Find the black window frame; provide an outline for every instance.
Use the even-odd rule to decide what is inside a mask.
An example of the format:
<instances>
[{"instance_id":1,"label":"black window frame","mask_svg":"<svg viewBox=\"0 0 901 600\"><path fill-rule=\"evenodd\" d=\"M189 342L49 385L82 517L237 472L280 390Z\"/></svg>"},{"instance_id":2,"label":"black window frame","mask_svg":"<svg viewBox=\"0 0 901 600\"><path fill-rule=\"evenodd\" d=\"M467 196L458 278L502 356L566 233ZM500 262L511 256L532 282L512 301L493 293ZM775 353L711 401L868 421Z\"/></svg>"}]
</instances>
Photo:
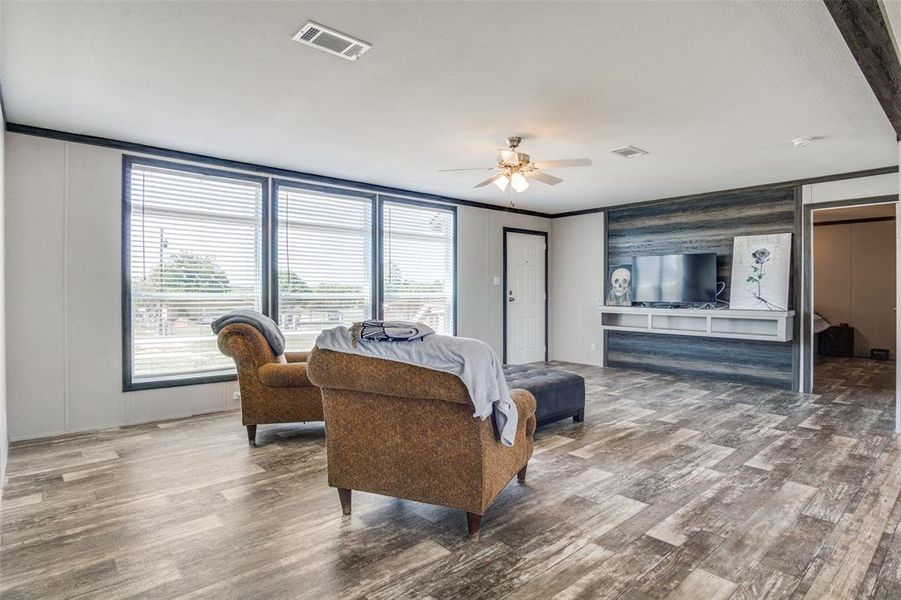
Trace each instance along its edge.
<instances>
[{"instance_id":1,"label":"black window frame","mask_svg":"<svg viewBox=\"0 0 901 600\"><path fill-rule=\"evenodd\" d=\"M453 287L452 306L453 322L452 335L456 337L458 329L458 236L458 214L457 207L452 205L446 205L390 195L382 194L378 196L378 222L377 226L378 240L378 257L379 267L381 271L384 248L383 206L385 201L397 204L404 204L432 209L443 210L452 213L453 229ZM383 275L380 271L378 281L379 287L378 291L379 319L383 318L384 288Z\"/></svg>"},{"instance_id":2,"label":"black window frame","mask_svg":"<svg viewBox=\"0 0 901 600\"><path fill-rule=\"evenodd\" d=\"M122 154L122 235L121 258L122 344L122 384L124 392L233 381L237 380L237 373L233 367L226 373L166 375L160 377L135 380L133 370L132 292L131 287L131 191L130 187L132 167L136 165L154 167L196 174L248 181L261 184L261 277L261 309L264 314L269 314L270 296L269 282L270 248L269 240L270 178L266 177L196 165Z\"/></svg>"},{"instance_id":3,"label":"black window frame","mask_svg":"<svg viewBox=\"0 0 901 600\"><path fill-rule=\"evenodd\" d=\"M456 205L370 191L362 184L359 189L315 184L272 175L257 175L236 171L133 155L122 154L121 284L122 324L122 388L124 392L236 381L238 373L232 368L229 373L172 375L135 381L132 373L133 347L131 283L131 203L130 190L131 170L134 165L143 165L193 173L255 182L261 185L261 206L262 313L278 320L278 195L280 186L328 194L364 198L371 201L372 253L372 318L383 319L384 290L383 269L384 236L383 231L383 204L389 202L451 212L453 225L453 293L452 297L453 335L457 335L459 318L458 285L459 245L458 212Z\"/></svg>"},{"instance_id":4,"label":"black window frame","mask_svg":"<svg viewBox=\"0 0 901 600\"><path fill-rule=\"evenodd\" d=\"M371 263L371 310L372 318L379 318L380 311L379 288L377 284L380 271L380 251L377 247L378 233L377 211L378 207L378 195L362 190L356 190L310 184L287 179L271 178L272 188L270 214L270 236L269 267L271 272L269 315L277 322L279 321L278 252L279 233L278 220L278 209L280 188L290 188L333 195L360 198L370 200L370 221L372 250Z\"/></svg>"}]
</instances>

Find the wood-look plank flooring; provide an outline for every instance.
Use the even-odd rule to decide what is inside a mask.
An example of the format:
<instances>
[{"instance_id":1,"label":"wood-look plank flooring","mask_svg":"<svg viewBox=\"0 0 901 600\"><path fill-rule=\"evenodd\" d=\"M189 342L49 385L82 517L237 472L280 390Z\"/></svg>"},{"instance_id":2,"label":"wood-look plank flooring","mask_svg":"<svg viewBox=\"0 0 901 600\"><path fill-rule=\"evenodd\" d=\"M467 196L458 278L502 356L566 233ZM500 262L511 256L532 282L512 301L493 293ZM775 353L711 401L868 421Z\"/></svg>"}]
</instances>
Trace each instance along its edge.
<instances>
[{"instance_id":1,"label":"wood-look plank flooring","mask_svg":"<svg viewBox=\"0 0 901 600\"><path fill-rule=\"evenodd\" d=\"M558 598L693 599L901 597L901 502L901 448L892 434L892 392L878 384L888 376L885 364L823 361L818 365L817 394L804 395L713 380L555 363L586 376L588 400L585 423L561 422L539 429L526 485L510 484L486 514L480 542L467 540L462 512L363 493L355 494L354 515L343 517L335 490L328 487L322 424L260 427L260 447L248 448L238 413L232 412L13 444L0 513L0 596L5 599L34 598Z\"/></svg>"}]
</instances>

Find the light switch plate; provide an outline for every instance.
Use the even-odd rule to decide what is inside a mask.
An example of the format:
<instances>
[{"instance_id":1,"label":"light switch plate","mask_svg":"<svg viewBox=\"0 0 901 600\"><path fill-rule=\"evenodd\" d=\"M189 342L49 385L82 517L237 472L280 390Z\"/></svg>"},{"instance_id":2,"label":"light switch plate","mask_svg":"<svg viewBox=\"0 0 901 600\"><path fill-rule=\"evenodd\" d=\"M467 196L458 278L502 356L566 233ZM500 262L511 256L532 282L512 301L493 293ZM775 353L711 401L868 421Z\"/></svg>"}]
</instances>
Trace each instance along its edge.
<instances>
[{"instance_id":1,"label":"light switch plate","mask_svg":"<svg viewBox=\"0 0 901 600\"><path fill-rule=\"evenodd\" d=\"M499 286L501 282L499 276L494 276L493 279L493 283L495 286Z\"/></svg>"}]
</instances>

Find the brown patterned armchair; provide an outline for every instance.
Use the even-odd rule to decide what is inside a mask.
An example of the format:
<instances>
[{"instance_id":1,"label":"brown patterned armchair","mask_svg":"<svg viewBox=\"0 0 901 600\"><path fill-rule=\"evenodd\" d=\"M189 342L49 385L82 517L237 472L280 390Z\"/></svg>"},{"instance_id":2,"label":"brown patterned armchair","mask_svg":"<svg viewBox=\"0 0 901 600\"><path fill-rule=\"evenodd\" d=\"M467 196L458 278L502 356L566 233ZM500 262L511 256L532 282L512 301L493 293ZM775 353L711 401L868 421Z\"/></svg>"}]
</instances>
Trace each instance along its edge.
<instances>
[{"instance_id":1,"label":"brown patterned armchair","mask_svg":"<svg viewBox=\"0 0 901 600\"><path fill-rule=\"evenodd\" d=\"M247 429L248 440L251 446L256 446L256 430L258 424L285 423L323 420L322 404L320 390L312 384L307 376L307 359L310 352L287 352L281 358L275 355L263 335L253 326L245 324L233 324L225 326L219 333L217 340L220 351L234 359L237 369L241 398L242 420Z\"/></svg>"},{"instance_id":2,"label":"brown patterned armchair","mask_svg":"<svg viewBox=\"0 0 901 600\"><path fill-rule=\"evenodd\" d=\"M325 421L329 485L337 488L344 514L350 514L352 489L461 509L466 512L470 536L477 539L482 517L493 500L515 475L522 484L533 448L533 434L536 426L534 397L526 390L513 390L511 394L520 416L514 447L504 447L496 438L492 419L481 420L473 417L473 405L461 380L452 374L386 360L324 350L316 347L307 361L310 381L321 388Z\"/></svg>"}]
</instances>

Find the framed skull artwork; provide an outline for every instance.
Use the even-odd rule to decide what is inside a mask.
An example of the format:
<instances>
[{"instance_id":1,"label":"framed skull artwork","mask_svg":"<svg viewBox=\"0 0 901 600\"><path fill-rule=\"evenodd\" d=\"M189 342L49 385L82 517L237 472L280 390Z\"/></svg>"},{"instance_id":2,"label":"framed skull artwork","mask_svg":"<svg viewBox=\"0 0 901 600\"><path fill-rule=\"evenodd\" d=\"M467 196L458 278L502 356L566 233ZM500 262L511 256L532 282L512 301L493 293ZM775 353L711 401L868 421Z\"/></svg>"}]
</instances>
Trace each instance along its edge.
<instances>
[{"instance_id":1,"label":"framed skull artwork","mask_svg":"<svg viewBox=\"0 0 901 600\"><path fill-rule=\"evenodd\" d=\"M605 304L609 306L632 306L632 268L631 264L609 266L608 273L606 300Z\"/></svg>"}]
</instances>

